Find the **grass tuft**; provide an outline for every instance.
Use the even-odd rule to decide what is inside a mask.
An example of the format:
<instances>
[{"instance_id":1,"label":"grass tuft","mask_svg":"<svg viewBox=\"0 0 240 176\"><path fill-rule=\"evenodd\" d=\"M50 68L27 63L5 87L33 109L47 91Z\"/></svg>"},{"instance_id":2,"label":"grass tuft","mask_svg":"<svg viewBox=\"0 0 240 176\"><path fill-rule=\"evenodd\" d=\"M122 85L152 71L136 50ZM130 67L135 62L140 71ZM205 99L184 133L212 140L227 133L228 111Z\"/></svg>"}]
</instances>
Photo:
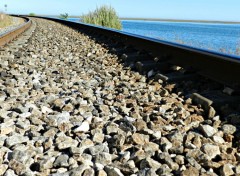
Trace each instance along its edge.
<instances>
[{"instance_id":1,"label":"grass tuft","mask_svg":"<svg viewBox=\"0 0 240 176\"><path fill-rule=\"evenodd\" d=\"M120 29L118 30L122 29L122 25L120 20L115 10L110 6L108 6L104 5L92 12L87 13L89 14L83 15L81 16L82 22L86 23L95 24L93 25L98 25L111 28Z\"/></svg>"},{"instance_id":2,"label":"grass tuft","mask_svg":"<svg viewBox=\"0 0 240 176\"><path fill-rule=\"evenodd\" d=\"M0 28L2 28L12 25L13 23L12 17L3 13L0 13Z\"/></svg>"}]
</instances>

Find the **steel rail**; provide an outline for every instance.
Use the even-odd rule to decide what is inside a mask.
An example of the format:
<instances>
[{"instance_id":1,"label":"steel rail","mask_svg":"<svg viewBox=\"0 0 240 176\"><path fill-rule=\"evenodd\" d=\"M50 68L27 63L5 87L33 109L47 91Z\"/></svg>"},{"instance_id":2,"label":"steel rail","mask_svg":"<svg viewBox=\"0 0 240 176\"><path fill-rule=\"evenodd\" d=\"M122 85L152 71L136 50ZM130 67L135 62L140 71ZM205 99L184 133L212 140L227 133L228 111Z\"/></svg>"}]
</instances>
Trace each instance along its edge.
<instances>
[{"instance_id":1,"label":"steel rail","mask_svg":"<svg viewBox=\"0 0 240 176\"><path fill-rule=\"evenodd\" d=\"M183 45L165 41L142 36L129 33L117 30L87 24L79 22L73 22L65 20L55 18L43 17L37 17L41 18L54 21L68 26L76 29L80 31L89 31L112 38L127 45L131 45L140 50L144 50L150 52L154 56L171 64L177 65L187 69L191 68L193 70L197 73L234 89L240 91L240 57L221 53L208 50L200 49Z\"/></svg>"},{"instance_id":2,"label":"steel rail","mask_svg":"<svg viewBox=\"0 0 240 176\"><path fill-rule=\"evenodd\" d=\"M29 18L25 17L20 17L23 18L27 21L26 22L16 28L9 31L0 35L0 47L4 46L5 45L11 41L19 35L25 31L30 27L32 22ZM15 16L14 14L13 16Z\"/></svg>"}]
</instances>

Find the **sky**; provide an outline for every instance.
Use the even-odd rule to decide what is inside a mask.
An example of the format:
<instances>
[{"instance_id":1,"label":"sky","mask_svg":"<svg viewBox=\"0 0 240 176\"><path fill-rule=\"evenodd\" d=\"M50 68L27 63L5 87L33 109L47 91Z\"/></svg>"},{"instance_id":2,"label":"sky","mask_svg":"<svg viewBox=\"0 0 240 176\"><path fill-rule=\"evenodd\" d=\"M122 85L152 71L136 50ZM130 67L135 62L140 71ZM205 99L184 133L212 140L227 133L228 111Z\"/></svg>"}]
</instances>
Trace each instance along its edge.
<instances>
[{"instance_id":1,"label":"sky","mask_svg":"<svg viewBox=\"0 0 240 176\"><path fill-rule=\"evenodd\" d=\"M120 17L143 18L150 18L173 19L198 20L210 20L233 21L240 21L240 0L172 0L106 0L0 0L0 10L3 11L7 10L7 13L16 14L25 14L34 13L38 15L58 15L62 13L67 13L70 15L74 15L79 16L87 13L102 5L111 5L117 12ZM3 8L6 3L7 5L7 9Z\"/></svg>"}]
</instances>

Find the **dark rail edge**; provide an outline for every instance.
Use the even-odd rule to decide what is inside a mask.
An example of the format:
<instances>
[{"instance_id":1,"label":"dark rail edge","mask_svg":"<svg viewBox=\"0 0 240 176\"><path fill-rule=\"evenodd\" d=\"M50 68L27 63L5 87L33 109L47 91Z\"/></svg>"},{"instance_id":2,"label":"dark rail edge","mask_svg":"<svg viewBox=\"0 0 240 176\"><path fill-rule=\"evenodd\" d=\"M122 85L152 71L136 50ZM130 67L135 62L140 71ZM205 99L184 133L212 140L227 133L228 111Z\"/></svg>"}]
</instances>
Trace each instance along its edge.
<instances>
[{"instance_id":1,"label":"dark rail edge","mask_svg":"<svg viewBox=\"0 0 240 176\"><path fill-rule=\"evenodd\" d=\"M92 31L100 35L103 35L116 40L122 42L127 45L131 45L140 50L144 50L150 52L153 56L157 57L161 60L163 60L175 65L181 66L181 67L194 70L196 73L215 81L221 83L238 91L240 90L240 57L216 52L202 49L199 49L179 44L164 41L160 40L137 35L117 30L96 26L79 22L75 22L54 18L38 16L33 16L35 17L49 20L57 22L79 30L86 30Z\"/></svg>"},{"instance_id":2,"label":"dark rail edge","mask_svg":"<svg viewBox=\"0 0 240 176\"><path fill-rule=\"evenodd\" d=\"M31 25L32 21L27 17L22 17L21 15L21 17L17 15L10 15L13 16L23 18L26 22L21 25L20 26L5 33L1 35L0 36L0 47L4 46L5 45L11 41L19 35L28 29Z\"/></svg>"}]
</instances>

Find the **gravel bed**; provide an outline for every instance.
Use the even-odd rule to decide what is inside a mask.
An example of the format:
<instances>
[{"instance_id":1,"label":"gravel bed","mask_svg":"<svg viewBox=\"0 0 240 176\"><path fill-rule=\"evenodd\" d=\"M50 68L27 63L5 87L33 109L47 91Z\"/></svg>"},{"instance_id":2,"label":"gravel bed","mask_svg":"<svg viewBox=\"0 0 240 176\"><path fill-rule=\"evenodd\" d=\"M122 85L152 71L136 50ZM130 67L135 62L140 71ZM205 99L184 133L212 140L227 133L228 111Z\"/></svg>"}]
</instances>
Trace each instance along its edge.
<instances>
[{"instance_id":1,"label":"gravel bed","mask_svg":"<svg viewBox=\"0 0 240 176\"><path fill-rule=\"evenodd\" d=\"M56 23L39 19L34 19L37 25L35 31L25 47L16 51L19 58L5 57L0 64L0 166L0 175L12 176L17 175L29 176L33 175L72 176L82 175L87 176L120 176L124 175L141 176L153 176L157 175L166 176L176 175L189 176L215 176L219 175L227 176L240 174L240 152L236 140L238 131L237 126L232 125L217 115L207 115L201 107L193 105L190 98L186 99L172 92L172 85L162 86L161 82L147 81L146 77L123 67L118 61L117 56L112 54L105 48L95 42L88 37L69 28ZM228 116L236 124L240 123L239 116Z\"/></svg>"},{"instance_id":2,"label":"gravel bed","mask_svg":"<svg viewBox=\"0 0 240 176\"><path fill-rule=\"evenodd\" d=\"M4 28L0 28L0 35L1 35L16 28L25 22L24 21L22 18L14 17L12 17L13 23L13 24Z\"/></svg>"}]
</instances>

